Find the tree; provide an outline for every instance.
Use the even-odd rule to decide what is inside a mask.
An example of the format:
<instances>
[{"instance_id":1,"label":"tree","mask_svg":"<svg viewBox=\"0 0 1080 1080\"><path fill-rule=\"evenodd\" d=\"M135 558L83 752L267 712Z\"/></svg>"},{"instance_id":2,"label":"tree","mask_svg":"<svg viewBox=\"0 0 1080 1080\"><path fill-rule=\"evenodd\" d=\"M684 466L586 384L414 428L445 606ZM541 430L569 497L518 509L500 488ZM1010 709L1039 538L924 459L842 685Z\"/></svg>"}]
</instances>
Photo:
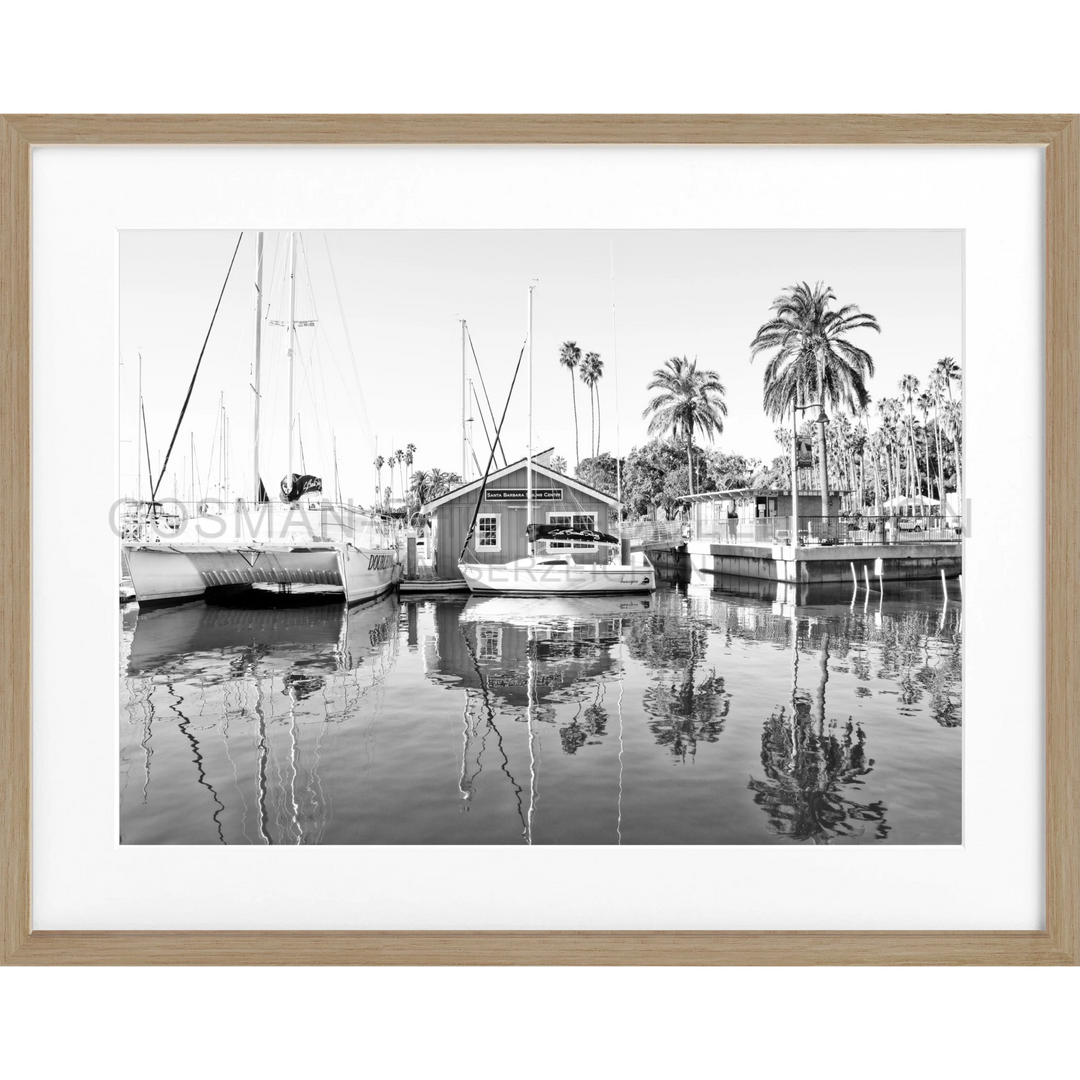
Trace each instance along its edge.
<instances>
[{"instance_id":1,"label":"tree","mask_svg":"<svg viewBox=\"0 0 1080 1080\"><path fill-rule=\"evenodd\" d=\"M607 452L596 456L585 459L579 464L575 472L576 477L595 489L614 495L617 491L617 474L618 464L613 456Z\"/></svg>"},{"instance_id":2,"label":"tree","mask_svg":"<svg viewBox=\"0 0 1080 1080\"><path fill-rule=\"evenodd\" d=\"M816 399L822 405L821 420L818 424L819 473L823 516L828 516L828 461L825 440L825 407L862 414L871 400L865 383L874 373L872 356L845 336L858 329L881 330L875 317L850 304L833 310L835 296L831 289L818 282L812 289L806 282L789 287L772 302L773 317L759 328L751 344L751 361L761 353L772 352L764 373L763 405L768 416L778 421L795 408Z\"/></svg>"},{"instance_id":3,"label":"tree","mask_svg":"<svg viewBox=\"0 0 1080 1080\"><path fill-rule=\"evenodd\" d=\"M576 405L576 389L575 370L581 359L581 350L574 341L564 341L560 348L559 363L568 370L571 379L575 432L575 458L576 464L580 462L580 458L578 434L578 423Z\"/></svg>"},{"instance_id":4,"label":"tree","mask_svg":"<svg viewBox=\"0 0 1080 1080\"><path fill-rule=\"evenodd\" d=\"M398 449L392 457L392 462L398 466L398 478L402 493L402 498L404 502L404 482L402 466L405 454L404 450Z\"/></svg>"},{"instance_id":5,"label":"tree","mask_svg":"<svg viewBox=\"0 0 1080 1080\"><path fill-rule=\"evenodd\" d=\"M377 470L377 486L376 491L377 497L377 501L382 502L381 470L385 463L385 459L382 455L378 455L373 462Z\"/></svg>"},{"instance_id":6,"label":"tree","mask_svg":"<svg viewBox=\"0 0 1080 1080\"><path fill-rule=\"evenodd\" d=\"M685 438L690 495L694 494L693 438L696 429L710 440L723 431L723 418L729 413L725 399L726 390L715 370L698 370L696 357L691 363L685 356L668 358L663 367L655 370L647 389L658 391L643 411L643 417L649 419L648 431L650 435L670 434Z\"/></svg>"},{"instance_id":7,"label":"tree","mask_svg":"<svg viewBox=\"0 0 1080 1080\"><path fill-rule=\"evenodd\" d=\"M554 455L550 460L550 467L555 471L567 475L568 473L568 466L565 458L560 455Z\"/></svg>"},{"instance_id":8,"label":"tree","mask_svg":"<svg viewBox=\"0 0 1080 1080\"><path fill-rule=\"evenodd\" d=\"M961 382L961 369L953 357L946 357L939 360L935 366L934 370L946 387L949 398L947 421L950 430L955 432L954 447L956 478L955 484L958 506L961 498L962 482L959 435L962 426L959 416L959 410L952 408L955 404L952 394L952 381Z\"/></svg>"},{"instance_id":9,"label":"tree","mask_svg":"<svg viewBox=\"0 0 1080 1080\"><path fill-rule=\"evenodd\" d=\"M909 493L913 497L919 494L919 482L914 430L914 404L917 398L919 390L919 380L914 374L903 375L899 385L903 402L908 406L908 442L909 464Z\"/></svg>"},{"instance_id":10,"label":"tree","mask_svg":"<svg viewBox=\"0 0 1080 1080\"><path fill-rule=\"evenodd\" d=\"M728 454L712 449L704 451L705 483L703 490L727 490L752 486L755 476L762 470L762 462L755 458L749 458L740 454Z\"/></svg>"},{"instance_id":11,"label":"tree","mask_svg":"<svg viewBox=\"0 0 1080 1080\"><path fill-rule=\"evenodd\" d=\"M917 400L918 405L923 418L923 438L924 462L926 473L927 496L932 495L932 476L930 468L929 449L930 440L928 423L930 411L933 407L934 401L932 391L928 390L920 394ZM940 488L938 497L940 498Z\"/></svg>"},{"instance_id":12,"label":"tree","mask_svg":"<svg viewBox=\"0 0 1080 1080\"><path fill-rule=\"evenodd\" d=\"M941 396L944 385L944 379L936 367L931 373L930 384L933 400L935 427L935 438L938 472L938 497L944 504L944 464L942 440L942 432L940 412L941 408Z\"/></svg>"},{"instance_id":13,"label":"tree","mask_svg":"<svg viewBox=\"0 0 1080 1080\"><path fill-rule=\"evenodd\" d=\"M421 469L413 471L410 482L410 492L416 505L417 511L429 498L430 473Z\"/></svg>"},{"instance_id":14,"label":"tree","mask_svg":"<svg viewBox=\"0 0 1080 1080\"><path fill-rule=\"evenodd\" d=\"M592 428L592 433L590 445L590 458L599 454L599 427L598 423L599 413L599 401L597 384L603 373L603 363L598 352L589 352L584 356L579 369L581 380L590 390L590 401Z\"/></svg>"}]
</instances>

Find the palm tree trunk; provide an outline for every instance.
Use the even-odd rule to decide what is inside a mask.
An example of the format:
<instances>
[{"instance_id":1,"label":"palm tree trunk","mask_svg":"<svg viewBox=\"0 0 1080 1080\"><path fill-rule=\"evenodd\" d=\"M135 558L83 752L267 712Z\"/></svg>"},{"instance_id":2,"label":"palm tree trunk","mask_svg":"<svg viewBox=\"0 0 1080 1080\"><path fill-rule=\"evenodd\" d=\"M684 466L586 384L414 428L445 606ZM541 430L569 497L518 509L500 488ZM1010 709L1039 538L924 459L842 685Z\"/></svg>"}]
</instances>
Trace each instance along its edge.
<instances>
[{"instance_id":1,"label":"palm tree trunk","mask_svg":"<svg viewBox=\"0 0 1080 1080\"><path fill-rule=\"evenodd\" d=\"M918 484L917 469L915 459L915 448L913 428L913 416L909 398L909 413L908 436L906 451L906 455L908 459L908 494L913 500L918 492Z\"/></svg>"},{"instance_id":2,"label":"palm tree trunk","mask_svg":"<svg viewBox=\"0 0 1080 1080\"><path fill-rule=\"evenodd\" d=\"M929 440L927 436L925 417L924 419L924 427L923 431L924 443L924 459L925 467L926 493L928 497L931 497L931 475L929 461Z\"/></svg>"},{"instance_id":3,"label":"palm tree trunk","mask_svg":"<svg viewBox=\"0 0 1080 1080\"><path fill-rule=\"evenodd\" d=\"M935 417L935 438L937 454L938 476L938 490L937 497L943 504L944 500L944 483L942 447L939 410L938 405L938 397L936 393L934 397Z\"/></svg>"},{"instance_id":4,"label":"palm tree trunk","mask_svg":"<svg viewBox=\"0 0 1080 1080\"><path fill-rule=\"evenodd\" d=\"M954 433L954 452L956 467L956 480L957 510L959 513L963 486L961 467L960 434L959 426Z\"/></svg>"},{"instance_id":5,"label":"palm tree trunk","mask_svg":"<svg viewBox=\"0 0 1080 1080\"><path fill-rule=\"evenodd\" d=\"M955 484L956 492L957 511L960 512L960 506L962 487L960 450L960 426L958 423L954 431L954 437L953 442L956 473L956 480ZM953 400L951 390L951 379L948 379L948 386L950 405Z\"/></svg>"},{"instance_id":6,"label":"palm tree trunk","mask_svg":"<svg viewBox=\"0 0 1080 1080\"><path fill-rule=\"evenodd\" d=\"M601 433L601 411L598 388L597 386L596 393L597 425L597 439L596 448L597 456L599 456L599 445Z\"/></svg>"},{"instance_id":7,"label":"palm tree trunk","mask_svg":"<svg viewBox=\"0 0 1080 1080\"><path fill-rule=\"evenodd\" d=\"M590 403L591 425L590 457L596 456L595 446L596 442L595 417L595 384L590 386Z\"/></svg>"},{"instance_id":8,"label":"palm tree trunk","mask_svg":"<svg viewBox=\"0 0 1080 1080\"><path fill-rule=\"evenodd\" d=\"M821 514L824 519L829 517L828 468L828 464L825 429L825 422L818 422L816 425L818 430L817 437L819 456L819 481L821 485Z\"/></svg>"},{"instance_id":9,"label":"palm tree trunk","mask_svg":"<svg viewBox=\"0 0 1080 1080\"><path fill-rule=\"evenodd\" d=\"M689 494L693 496L694 492L693 455L693 446L692 435L693 433L692 428L687 433L688 476L689 478Z\"/></svg>"},{"instance_id":10,"label":"palm tree trunk","mask_svg":"<svg viewBox=\"0 0 1080 1080\"><path fill-rule=\"evenodd\" d=\"M875 509L876 513L880 514L883 506L881 481L879 465L878 448L872 445L872 464L874 476L876 501Z\"/></svg>"},{"instance_id":11,"label":"palm tree trunk","mask_svg":"<svg viewBox=\"0 0 1080 1080\"><path fill-rule=\"evenodd\" d=\"M572 394L575 429L575 453L576 465L580 465L580 459L578 433L578 421L576 405L576 381L574 375L574 371L571 367L570 374L572 385Z\"/></svg>"}]
</instances>

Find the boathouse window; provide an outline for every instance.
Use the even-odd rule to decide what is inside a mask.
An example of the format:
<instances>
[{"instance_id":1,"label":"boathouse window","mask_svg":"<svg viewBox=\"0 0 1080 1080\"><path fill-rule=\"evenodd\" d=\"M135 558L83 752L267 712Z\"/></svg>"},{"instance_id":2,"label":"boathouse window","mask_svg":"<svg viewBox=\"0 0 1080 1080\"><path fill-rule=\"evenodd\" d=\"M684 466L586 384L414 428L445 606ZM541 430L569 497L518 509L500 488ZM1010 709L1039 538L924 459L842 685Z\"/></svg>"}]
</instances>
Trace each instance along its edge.
<instances>
[{"instance_id":1,"label":"boathouse window","mask_svg":"<svg viewBox=\"0 0 1080 1080\"><path fill-rule=\"evenodd\" d=\"M492 624L478 623L477 629L478 659L500 659L502 654L502 626L498 624Z\"/></svg>"},{"instance_id":2,"label":"boathouse window","mask_svg":"<svg viewBox=\"0 0 1080 1080\"><path fill-rule=\"evenodd\" d=\"M548 524L560 527L597 531L597 513L548 513L547 518ZM549 552L560 550L568 550L582 552L594 552L598 550L597 545L585 543L561 541L547 541L547 548Z\"/></svg>"},{"instance_id":3,"label":"boathouse window","mask_svg":"<svg viewBox=\"0 0 1080 1080\"><path fill-rule=\"evenodd\" d=\"M496 514L480 514L477 519L475 549L479 551L497 552L501 550L500 515Z\"/></svg>"}]
</instances>

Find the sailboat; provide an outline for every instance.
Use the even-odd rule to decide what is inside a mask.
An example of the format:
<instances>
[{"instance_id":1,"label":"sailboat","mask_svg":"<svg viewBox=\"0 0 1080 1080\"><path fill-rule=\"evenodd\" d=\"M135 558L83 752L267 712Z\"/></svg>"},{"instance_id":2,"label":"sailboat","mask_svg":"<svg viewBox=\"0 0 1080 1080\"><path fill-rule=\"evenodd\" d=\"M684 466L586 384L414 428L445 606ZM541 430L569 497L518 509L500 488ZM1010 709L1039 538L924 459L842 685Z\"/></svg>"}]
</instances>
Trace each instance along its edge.
<instances>
[{"instance_id":1,"label":"sailboat","mask_svg":"<svg viewBox=\"0 0 1080 1080\"><path fill-rule=\"evenodd\" d=\"M323 490L319 477L294 472L295 383L297 234L289 233L287 348L289 390L288 472L281 484L281 504L271 502L262 483L259 466L259 418L261 354L263 233L256 235L254 401L254 496L250 505L239 499L232 513L191 517L174 529L145 529L123 543L132 586L140 606L257 591L286 593L308 591L341 595L350 605L375 598L397 586L403 571L402 545L388 523L355 507L312 498Z\"/></svg>"},{"instance_id":2,"label":"sailboat","mask_svg":"<svg viewBox=\"0 0 1080 1080\"><path fill-rule=\"evenodd\" d=\"M464 557L484 495L487 479L481 486L472 523L457 567L472 593L510 595L648 593L655 589L656 573L644 552L630 553L628 545L608 532L533 522L532 401L533 305L534 285L530 285L528 296L528 440L526 464L527 486L527 511L526 530L530 555L504 563L465 562ZM564 546L575 542L608 549L612 561L581 563L575 561L572 548ZM488 467L489 471L496 450L493 445ZM544 550L537 552L537 544L544 544ZM552 551L550 544L559 545Z\"/></svg>"}]
</instances>

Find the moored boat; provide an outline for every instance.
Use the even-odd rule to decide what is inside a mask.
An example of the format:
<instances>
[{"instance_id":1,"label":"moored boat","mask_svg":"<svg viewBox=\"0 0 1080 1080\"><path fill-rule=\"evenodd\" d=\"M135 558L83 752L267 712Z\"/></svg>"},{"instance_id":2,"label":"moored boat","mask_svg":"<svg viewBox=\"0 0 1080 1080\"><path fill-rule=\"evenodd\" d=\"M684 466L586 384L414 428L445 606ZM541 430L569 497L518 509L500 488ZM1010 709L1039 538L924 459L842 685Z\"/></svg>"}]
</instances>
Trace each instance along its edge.
<instances>
[{"instance_id":1,"label":"moored boat","mask_svg":"<svg viewBox=\"0 0 1080 1080\"><path fill-rule=\"evenodd\" d=\"M250 504L238 499L230 512L211 513L204 504L186 518L160 516L155 498L169 459L168 453L148 505L156 512L139 514L134 527L125 529L124 552L134 595L141 605L179 602L198 598L271 590L287 593L300 589L334 594L353 604L373 599L395 587L401 579L404 561L401 537L390 522L364 512L360 507L304 499L323 490L320 477L294 472L294 399L296 335L296 234L289 234L289 305L286 326L289 394L288 471L281 484L281 504L271 503L260 478L259 429L262 305L262 233L256 244L254 402L254 454L255 498ZM186 400L172 443L183 419Z\"/></svg>"}]
</instances>

